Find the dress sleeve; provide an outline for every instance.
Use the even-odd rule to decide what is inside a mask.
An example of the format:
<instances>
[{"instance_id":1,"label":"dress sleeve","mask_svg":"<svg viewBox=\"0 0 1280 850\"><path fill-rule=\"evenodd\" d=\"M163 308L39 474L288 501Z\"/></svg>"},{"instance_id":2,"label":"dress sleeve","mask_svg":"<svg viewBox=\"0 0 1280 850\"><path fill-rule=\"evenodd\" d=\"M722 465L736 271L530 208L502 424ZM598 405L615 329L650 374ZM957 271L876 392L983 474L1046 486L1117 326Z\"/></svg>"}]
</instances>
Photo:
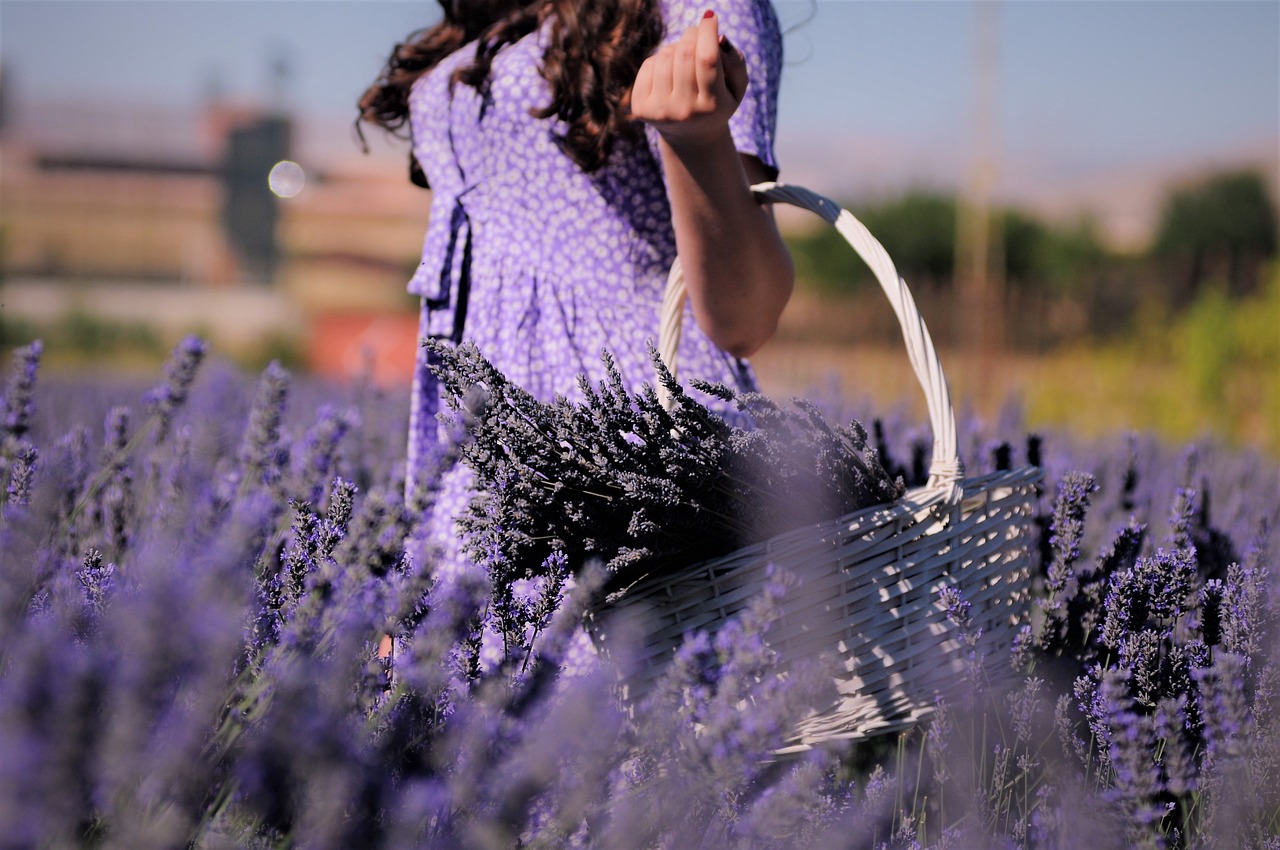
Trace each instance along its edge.
<instances>
[{"instance_id":1,"label":"dress sleeve","mask_svg":"<svg viewBox=\"0 0 1280 850\"><path fill-rule=\"evenodd\" d=\"M744 54L749 74L749 84L742 101L730 120L731 134L738 152L757 157L770 173L771 178L777 178L778 166L774 151L778 95L782 62L782 42L780 26L770 0L661 0L666 33L664 42L676 41L688 27L696 25L707 9L713 10L719 18L720 31ZM650 140L656 140L656 133L650 133Z\"/></svg>"}]
</instances>

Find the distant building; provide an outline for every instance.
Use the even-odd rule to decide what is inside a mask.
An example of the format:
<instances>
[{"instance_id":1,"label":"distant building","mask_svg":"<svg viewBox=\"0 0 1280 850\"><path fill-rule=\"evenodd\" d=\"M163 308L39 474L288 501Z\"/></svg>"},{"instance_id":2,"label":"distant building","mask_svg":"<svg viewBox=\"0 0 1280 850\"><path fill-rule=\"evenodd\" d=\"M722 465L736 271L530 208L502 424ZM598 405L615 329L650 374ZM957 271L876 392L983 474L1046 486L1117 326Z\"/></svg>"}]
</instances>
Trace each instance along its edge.
<instances>
[{"instance_id":1,"label":"distant building","mask_svg":"<svg viewBox=\"0 0 1280 850\"><path fill-rule=\"evenodd\" d=\"M279 199L269 186L268 177L275 165L291 158L291 123L286 116L266 114L228 128L218 174L222 189L220 224L244 277L250 280L272 282L281 259L277 228L279 217Z\"/></svg>"},{"instance_id":2,"label":"distant building","mask_svg":"<svg viewBox=\"0 0 1280 850\"><path fill-rule=\"evenodd\" d=\"M354 374L367 366L365 348L388 380L406 379L413 362L415 307L404 288L418 258L430 195L408 184L401 159L364 158L353 145L345 156L307 157L316 128L251 105L214 101L185 114L155 108L100 104L13 104L0 76L0 176L0 280L34 282L46 287L129 283L227 293L246 286L267 289L289 305L279 312L298 315L301 334L312 363L328 373ZM288 159L299 160L297 195L279 197L267 183L273 165ZM138 316L145 317L148 304L137 304ZM394 325L411 329L406 333L389 330Z\"/></svg>"}]
</instances>

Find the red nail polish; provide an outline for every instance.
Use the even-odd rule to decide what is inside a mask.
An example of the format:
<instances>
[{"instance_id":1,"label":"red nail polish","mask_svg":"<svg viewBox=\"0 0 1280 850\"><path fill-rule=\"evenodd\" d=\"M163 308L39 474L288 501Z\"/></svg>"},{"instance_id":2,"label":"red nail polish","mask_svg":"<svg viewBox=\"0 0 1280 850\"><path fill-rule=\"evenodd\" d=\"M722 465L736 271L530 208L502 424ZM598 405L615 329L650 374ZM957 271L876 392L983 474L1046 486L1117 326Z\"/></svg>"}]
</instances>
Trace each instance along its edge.
<instances>
[{"instance_id":1,"label":"red nail polish","mask_svg":"<svg viewBox=\"0 0 1280 850\"><path fill-rule=\"evenodd\" d=\"M714 17L714 13L712 9L707 9L704 13L703 18L710 18Z\"/></svg>"}]
</instances>

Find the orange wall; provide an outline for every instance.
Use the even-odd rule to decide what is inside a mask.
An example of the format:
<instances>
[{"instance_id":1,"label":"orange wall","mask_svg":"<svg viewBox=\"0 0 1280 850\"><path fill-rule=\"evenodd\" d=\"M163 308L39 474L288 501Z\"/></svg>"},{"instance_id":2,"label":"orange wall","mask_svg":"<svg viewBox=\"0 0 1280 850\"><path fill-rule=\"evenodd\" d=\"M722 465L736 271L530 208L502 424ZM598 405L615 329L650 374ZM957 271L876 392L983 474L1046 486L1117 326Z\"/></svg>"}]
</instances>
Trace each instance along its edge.
<instances>
[{"instance_id":1,"label":"orange wall","mask_svg":"<svg viewBox=\"0 0 1280 850\"><path fill-rule=\"evenodd\" d=\"M318 313L312 317L306 347L308 366L318 374L337 380L350 380L370 376L381 386L406 386L411 382L418 343L417 314L343 313Z\"/></svg>"}]
</instances>

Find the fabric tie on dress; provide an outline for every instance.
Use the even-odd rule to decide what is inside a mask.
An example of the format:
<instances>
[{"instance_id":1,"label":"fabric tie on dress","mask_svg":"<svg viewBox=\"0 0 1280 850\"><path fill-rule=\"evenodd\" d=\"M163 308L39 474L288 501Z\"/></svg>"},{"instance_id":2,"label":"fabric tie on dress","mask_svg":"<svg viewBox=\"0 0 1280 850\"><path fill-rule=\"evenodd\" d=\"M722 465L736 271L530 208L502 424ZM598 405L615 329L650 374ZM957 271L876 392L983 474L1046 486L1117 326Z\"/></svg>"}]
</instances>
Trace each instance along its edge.
<instances>
[{"instance_id":1,"label":"fabric tie on dress","mask_svg":"<svg viewBox=\"0 0 1280 850\"><path fill-rule=\"evenodd\" d=\"M468 187L451 198L436 196L428 223L422 262L408 287L410 292L422 296L426 323L422 334L427 337L461 342L470 287L471 239L471 222L461 198L473 187Z\"/></svg>"},{"instance_id":2,"label":"fabric tie on dress","mask_svg":"<svg viewBox=\"0 0 1280 850\"><path fill-rule=\"evenodd\" d=\"M461 200L470 187L450 198L437 191L428 223L422 262L407 288L421 297L420 337L449 340L456 344L462 339L471 284L472 229L470 219ZM440 383L433 368L419 368L415 376L414 405L411 415L417 438L411 441L410 453L421 463L426 455L438 450L436 415L440 408ZM419 351L419 361L431 367L438 366L438 358L429 352Z\"/></svg>"}]
</instances>

